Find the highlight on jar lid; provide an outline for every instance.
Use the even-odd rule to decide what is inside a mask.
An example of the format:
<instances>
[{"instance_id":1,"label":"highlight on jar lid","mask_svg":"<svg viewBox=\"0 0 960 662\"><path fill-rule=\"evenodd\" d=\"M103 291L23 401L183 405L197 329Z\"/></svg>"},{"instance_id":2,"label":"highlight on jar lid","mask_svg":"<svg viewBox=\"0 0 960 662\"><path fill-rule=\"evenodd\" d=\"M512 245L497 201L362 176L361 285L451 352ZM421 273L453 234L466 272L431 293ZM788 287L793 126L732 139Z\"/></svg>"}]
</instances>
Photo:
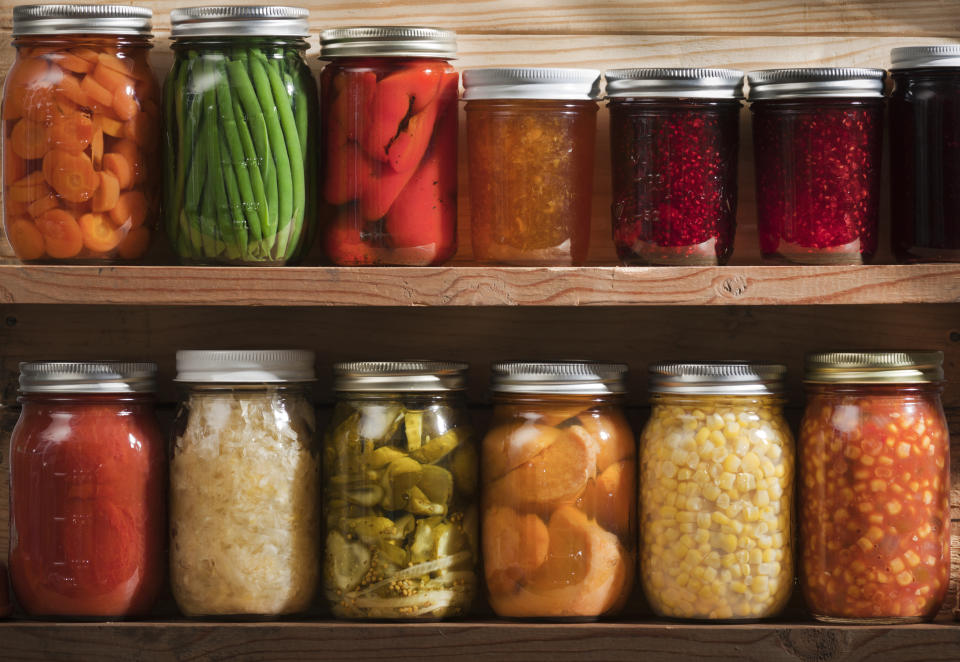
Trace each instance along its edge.
<instances>
[{"instance_id":1,"label":"highlight on jar lid","mask_svg":"<svg viewBox=\"0 0 960 662\"><path fill-rule=\"evenodd\" d=\"M175 381L193 383L269 383L306 382L315 380L314 362L315 356L313 351L305 350L180 350L176 355L177 375Z\"/></svg>"},{"instance_id":2,"label":"highlight on jar lid","mask_svg":"<svg viewBox=\"0 0 960 662\"><path fill-rule=\"evenodd\" d=\"M746 361L714 361L712 362L661 362L650 365L649 369L650 389L651 393L701 395L756 395L777 394L783 391L783 383L787 370L785 365L773 363Z\"/></svg>"},{"instance_id":3,"label":"highlight on jar lid","mask_svg":"<svg viewBox=\"0 0 960 662\"><path fill-rule=\"evenodd\" d=\"M111 393L156 392L157 365L151 362L101 361L79 362L50 361L35 361L20 363L20 392L25 393L82 393L86 394Z\"/></svg>"},{"instance_id":4,"label":"highlight on jar lid","mask_svg":"<svg viewBox=\"0 0 960 662\"><path fill-rule=\"evenodd\" d=\"M152 10L148 8L124 5L110 5L51 4L47 5L22 5L14 7L12 36L66 34L97 34L150 36L151 28Z\"/></svg>"},{"instance_id":5,"label":"highlight on jar lid","mask_svg":"<svg viewBox=\"0 0 960 662\"><path fill-rule=\"evenodd\" d=\"M309 37L308 10L299 7L277 6L202 6L171 10L171 38L207 37L220 36L250 36Z\"/></svg>"},{"instance_id":6,"label":"highlight on jar lid","mask_svg":"<svg viewBox=\"0 0 960 662\"><path fill-rule=\"evenodd\" d=\"M681 98L743 99L744 72L738 70L709 68L633 68L608 70L604 74L606 81L606 97L611 98L638 97Z\"/></svg>"},{"instance_id":7,"label":"highlight on jar lid","mask_svg":"<svg viewBox=\"0 0 960 662\"><path fill-rule=\"evenodd\" d=\"M900 47L891 49L891 70L911 69L916 68L960 67L960 44L947 44L945 45L917 46Z\"/></svg>"},{"instance_id":8,"label":"highlight on jar lid","mask_svg":"<svg viewBox=\"0 0 960 662\"><path fill-rule=\"evenodd\" d=\"M334 390L345 392L430 392L463 390L466 386L466 374L469 368L468 364L460 362L423 360L400 360L398 361L350 361L335 363L333 367L334 377Z\"/></svg>"},{"instance_id":9,"label":"highlight on jar lid","mask_svg":"<svg viewBox=\"0 0 960 662\"><path fill-rule=\"evenodd\" d=\"M747 74L749 89L748 100L753 101L757 100L814 97L877 98L883 97L885 71L881 69L861 68L797 68L793 69L774 69L754 71Z\"/></svg>"},{"instance_id":10,"label":"highlight on jar lid","mask_svg":"<svg viewBox=\"0 0 960 662\"><path fill-rule=\"evenodd\" d=\"M455 58L457 49L456 33L452 31L428 27L404 26L359 26L324 30L321 34L320 40L321 48L320 59L363 56L398 57L423 57L445 59Z\"/></svg>"},{"instance_id":11,"label":"highlight on jar lid","mask_svg":"<svg viewBox=\"0 0 960 662\"><path fill-rule=\"evenodd\" d=\"M493 364L491 368L491 391L498 393L558 395L596 395L617 394L626 393L625 377L629 367L624 364L586 361L508 361Z\"/></svg>"},{"instance_id":12,"label":"highlight on jar lid","mask_svg":"<svg viewBox=\"0 0 960 662\"><path fill-rule=\"evenodd\" d=\"M588 100L599 99L600 71L589 69L567 68L522 68L488 68L464 70L462 76L464 91L463 100L494 99Z\"/></svg>"},{"instance_id":13,"label":"highlight on jar lid","mask_svg":"<svg viewBox=\"0 0 960 662\"><path fill-rule=\"evenodd\" d=\"M805 381L809 383L879 383L898 384L939 382L943 380L943 352L932 350L909 350L907 351L839 351L812 353L807 355L805 363Z\"/></svg>"}]
</instances>

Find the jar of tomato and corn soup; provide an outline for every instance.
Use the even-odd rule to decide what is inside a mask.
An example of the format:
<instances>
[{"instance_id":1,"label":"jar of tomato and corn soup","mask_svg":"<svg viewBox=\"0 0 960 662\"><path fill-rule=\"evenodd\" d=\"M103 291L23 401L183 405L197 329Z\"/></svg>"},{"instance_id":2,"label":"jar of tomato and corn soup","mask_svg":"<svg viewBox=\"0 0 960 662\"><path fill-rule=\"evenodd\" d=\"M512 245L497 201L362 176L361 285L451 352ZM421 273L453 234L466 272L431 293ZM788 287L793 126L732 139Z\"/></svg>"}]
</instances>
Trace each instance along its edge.
<instances>
[{"instance_id":1,"label":"jar of tomato and corn soup","mask_svg":"<svg viewBox=\"0 0 960 662\"><path fill-rule=\"evenodd\" d=\"M159 592L165 576L166 478L165 445L154 414L155 364L110 362L33 362L20 364L21 416L11 436L10 469L11 520L10 575L17 600L28 616L111 619L147 615Z\"/></svg>"},{"instance_id":2,"label":"jar of tomato and corn soup","mask_svg":"<svg viewBox=\"0 0 960 662\"><path fill-rule=\"evenodd\" d=\"M6 233L17 257L24 262L108 262L134 260L144 255L151 240L158 201L159 170L149 157L159 146L160 130L159 94L147 58L151 43L151 9L117 5L26 5L13 8L13 36L18 55L5 82L2 117L3 157L3 214Z\"/></svg>"},{"instance_id":3,"label":"jar of tomato and corn soup","mask_svg":"<svg viewBox=\"0 0 960 662\"><path fill-rule=\"evenodd\" d=\"M619 258L624 265L724 265L732 254L736 220L739 125L744 73L740 71L721 69L619 69L605 72L610 122L611 173L613 186L612 217L614 241Z\"/></svg>"},{"instance_id":4,"label":"jar of tomato and corn soup","mask_svg":"<svg viewBox=\"0 0 960 662\"><path fill-rule=\"evenodd\" d=\"M950 569L949 435L940 396L943 378L942 352L839 352L808 355L806 371L807 405L800 431L800 585L808 606L816 619L832 622L916 622L933 618L945 597Z\"/></svg>"},{"instance_id":5,"label":"jar of tomato and corn soup","mask_svg":"<svg viewBox=\"0 0 960 662\"><path fill-rule=\"evenodd\" d=\"M634 437L622 410L626 365L585 362L507 362L493 365L494 419L481 447L482 545L489 601L494 611L502 617L586 619L615 614L622 608L633 586L636 542L636 449Z\"/></svg>"},{"instance_id":6,"label":"jar of tomato and corn soup","mask_svg":"<svg viewBox=\"0 0 960 662\"><path fill-rule=\"evenodd\" d=\"M457 250L457 144L459 76L449 61L456 56L456 35L452 31L421 27L356 27L328 30L321 35L321 60L329 60L321 75L321 139L323 159L320 185L323 198L324 244L327 258L336 265L438 265L450 259Z\"/></svg>"},{"instance_id":7,"label":"jar of tomato and corn soup","mask_svg":"<svg viewBox=\"0 0 960 662\"><path fill-rule=\"evenodd\" d=\"M895 48L891 53L891 76L895 85L890 99L891 199L894 254L900 262L960 262L960 188L955 184L960 178L960 44Z\"/></svg>"},{"instance_id":8,"label":"jar of tomato and corn soup","mask_svg":"<svg viewBox=\"0 0 960 662\"><path fill-rule=\"evenodd\" d=\"M764 259L805 264L858 264L870 261L877 249L884 103L883 96L884 70L875 69L837 68L808 68L756 71L748 74L752 115L760 248Z\"/></svg>"},{"instance_id":9,"label":"jar of tomato and corn soup","mask_svg":"<svg viewBox=\"0 0 960 662\"><path fill-rule=\"evenodd\" d=\"M783 412L783 380L786 370L783 365L751 362L707 362L703 363L661 363L650 366L651 416L641 436L640 569L645 594L656 614L673 618L715 620L759 619L774 616L785 606L793 585L793 530L794 442Z\"/></svg>"},{"instance_id":10,"label":"jar of tomato and corn soup","mask_svg":"<svg viewBox=\"0 0 960 662\"><path fill-rule=\"evenodd\" d=\"M528 68L496 68L467 70L463 75L466 105L471 229L473 257L480 262L510 265L582 265L586 259L589 245L597 106L600 72L586 69Z\"/></svg>"}]
</instances>

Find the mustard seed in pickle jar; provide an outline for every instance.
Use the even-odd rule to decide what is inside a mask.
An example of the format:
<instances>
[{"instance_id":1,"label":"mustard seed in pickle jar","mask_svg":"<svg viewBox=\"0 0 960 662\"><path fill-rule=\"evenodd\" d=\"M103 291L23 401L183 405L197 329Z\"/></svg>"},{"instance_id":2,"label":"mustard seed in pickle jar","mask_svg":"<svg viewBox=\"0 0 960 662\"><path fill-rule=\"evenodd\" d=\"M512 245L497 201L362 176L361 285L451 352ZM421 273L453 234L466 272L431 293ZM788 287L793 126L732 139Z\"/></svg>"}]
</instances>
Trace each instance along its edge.
<instances>
[{"instance_id":1,"label":"mustard seed in pickle jar","mask_svg":"<svg viewBox=\"0 0 960 662\"><path fill-rule=\"evenodd\" d=\"M793 581L792 536L792 502L794 471L794 441L782 413L781 387L785 368L781 365L738 362L662 363L650 367L653 410L641 438L640 545L640 574L647 599L657 614L672 618L715 620L760 619L776 615L788 601Z\"/></svg>"}]
</instances>

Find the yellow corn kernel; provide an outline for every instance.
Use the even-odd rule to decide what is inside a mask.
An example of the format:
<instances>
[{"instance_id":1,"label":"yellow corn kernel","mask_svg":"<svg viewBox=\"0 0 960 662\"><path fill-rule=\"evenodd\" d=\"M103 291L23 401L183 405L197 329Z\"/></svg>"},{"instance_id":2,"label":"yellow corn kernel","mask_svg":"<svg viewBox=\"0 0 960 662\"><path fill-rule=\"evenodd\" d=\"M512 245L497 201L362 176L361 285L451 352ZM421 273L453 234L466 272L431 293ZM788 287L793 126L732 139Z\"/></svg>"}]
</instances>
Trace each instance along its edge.
<instances>
[{"instance_id":1,"label":"yellow corn kernel","mask_svg":"<svg viewBox=\"0 0 960 662\"><path fill-rule=\"evenodd\" d=\"M876 574L876 582L883 584L890 582L890 577L885 572L879 571Z\"/></svg>"},{"instance_id":2,"label":"yellow corn kernel","mask_svg":"<svg viewBox=\"0 0 960 662\"><path fill-rule=\"evenodd\" d=\"M688 481L692 478L693 474L692 470L685 466L677 470L677 479L680 481Z\"/></svg>"},{"instance_id":3,"label":"yellow corn kernel","mask_svg":"<svg viewBox=\"0 0 960 662\"><path fill-rule=\"evenodd\" d=\"M723 434L719 429L716 429L711 431L709 439L715 447L720 448L726 445L726 439Z\"/></svg>"},{"instance_id":4,"label":"yellow corn kernel","mask_svg":"<svg viewBox=\"0 0 960 662\"><path fill-rule=\"evenodd\" d=\"M890 570L895 573L899 573L905 569L904 561L898 557L892 560L889 564Z\"/></svg>"},{"instance_id":5,"label":"yellow corn kernel","mask_svg":"<svg viewBox=\"0 0 960 662\"><path fill-rule=\"evenodd\" d=\"M719 547L726 552L731 553L737 549L738 541L736 535L730 534L722 534L719 540Z\"/></svg>"},{"instance_id":6,"label":"yellow corn kernel","mask_svg":"<svg viewBox=\"0 0 960 662\"><path fill-rule=\"evenodd\" d=\"M902 508L902 504L898 501L889 501L886 505L886 509L890 515L896 515L901 512Z\"/></svg>"},{"instance_id":7,"label":"yellow corn kernel","mask_svg":"<svg viewBox=\"0 0 960 662\"><path fill-rule=\"evenodd\" d=\"M744 510L745 517L747 522L754 522L760 519L760 510L758 507L751 505L747 505Z\"/></svg>"},{"instance_id":8,"label":"yellow corn kernel","mask_svg":"<svg viewBox=\"0 0 960 662\"><path fill-rule=\"evenodd\" d=\"M750 550L748 560L751 565L756 565L763 562L763 551L758 548Z\"/></svg>"},{"instance_id":9,"label":"yellow corn kernel","mask_svg":"<svg viewBox=\"0 0 960 662\"><path fill-rule=\"evenodd\" d=\"M705 582L712 583L717 579L718 573L717 569L713 566L709 566L704 569L703 578Z\"/></svg>"},{"instance_id":10,"label":"yellow corn kernel","mask_svg":"<svg viewBox=\"0 0 960 662\"><path fill-rule=\"evenodd\" d=\"M699 545L709 543L710 537L710 533L708 529L703 528L699 528L694 535L694 538Z\"/></svg>"},{"instance_id":11,"label":"yellow corn kernel","mask_svg":"<svg viewBox=\"0 0 960 662\"><path fill-rule=\"evenodd\" d=\"M906 586L910 584L913 580L913 575L908 571L904 570L896 575L896 579L897 583L901 586Z\"/></svg>"},{"instance_id":12,"label":"yellow corn kernel","mask_svg":"<svg viewBox=\"0 0 960 662\"><path fill-rule=\"evenodd\" d=\"M866 536L871 542L876 543L883 539L884 535L883 530L879 527L875 526L871 526L868 530Z\"/></svg>"},{"instance_id":13,"label":"yellow corn kernel","mask_svg":"<svg viewBox=\"0 0 960 662\"><path fill-rule=\"evenodd\" d=\"M920 564L921 560L918 554L912 550L908 550L902 555L906 560L907 564L911 567L915 567Z\"/></svg>"},{"instance_id":14,"label":"yellow corn kernel","mask_svg":"<svg viewBox=\"0 0 960 662\"><path fill-rule=\"evenodd\" d=\"M727 455L723 462L723 466L726 472L736 473L739 468L741 464L741 459L732 453Z\"/></svg>"},{"instance_id":15,"label":"yellow corn kernel","mask_svg":"<svg viewBox=\"0 0 960 662\"><path fill-rule=\"evenodd\" d=\"M736 475L735 488L741 492L747 492L756 489L757 483L756 478L753 474L740 472Z\"/></svg>"},{"instance_id":16,"label":"yellow corn kernel","mask_svg":"<svg viewBox=\"0 0 960 662\"><path fill-rule=\"evenodd\" d=\"M869 552L873 550L874 545L867 537L862 537L858 539L857 543L861 548L864 552Z\"/></svg>"},{"instance_id":17,"label":"yellow corn kernel","mask_svg":"<svg viewBox=\"0 0 960 662\"><path fill-rule=\"evenodd\" d=\"M874 479L870 481L870 489L874 492L878 492L885 491L887 487L886 481L881 479Z\"/></svg>"},{"instance_id":18,"label":"yellow corn kernel","mask_svg":"<svg viewBox=\"0 0 960 662\"><path fill-rule=\"evenodd\" d=\"M755 493L753 501L755 505L759 508L764 508L770 505L770 500L768 492L765 490L759 490Z\"/></svg>"},{"instance_id":19,"label":"yellow corn kernel","mask_svg":"<svg viewBox=\"0 0 960 662\"><path fill-rule=\"evenodd\" d=\"M927 522L926 522L917 529L917 535L921 538L925 538L931 533L932 529L931 525Z\"/></svg>"},{"instance_id":20,"label":"yellow corn kernel","mask_svg":"<svg viewBox=\"0 0 960 662\"><path fill-rule=\"evenodd\" d=\"M776 551L772 547L768 549L762 550L763 558L763 563L769 563L776 560Z\"/></svg>"},{"instance_id":21,"label":"yellow corn kernel","mask_svg":"<svg viewBox=\"0 0 960 662\"><path fill-rule=\"evenodd\" d=\"M720 488L724 490L731 490L734 486L736 475L727 471L720 475L717 483Z\"/></svg>"},{"instance_id":22,"label":"yellow corn kernel","mask_svg":"<svg viewBox=\"0 0 960 662\"><path fill-rule=\"evenodd\" d=\"M660 469L659 473L663 476L669 478L673 478L677 472L677 468L675 464L669 461L667 461L660 464L659 469Z\"/></svg>"},{"instance_id":23,"label":"yellow corn kernel","mask_svg":"<svg viewBox=\"0 0 960 662\"><path fill-rule=\"evenodd\" d=\"M769 592L769 577L761 575L753 578L750 587L752 592L759 594L764 594Z\"/></svg>"},{"instance_id":24,"label":"yellow corn kernel","mask_svg":"<svg viewBox=\"0 0 960 662\"><path fill-rule=\"evenodd\" d=\"M713 484L708 484L703 487L702 495L711 501L716 501L722 492L719 487Z\"/></svg>"},{"instance_id":25,"label":"yellow corn kernel","mask_svg":"<svg viewBox=\"0 0 960 662\"><path fill-rule=\"evenodd\" d=\"M744 471L753 473L759 468L761 463L759 458L753 451L746 453L740 465L743 467Z\"/></svg>"},{"instance_id":26,"label":"yellow corn kernel","mask_svg":"<svg viewBox=\"0 0 960 662\"><path fill-rule=\"evenodd\" d=\"M698 445L702 445L706 442L710 435L710 429L707 427L701 427L697 432L695 436L695 440Z\"/></svg>"},{"instance_id":27,"label":"yellow corn kernel","mask_svg":"<svg viewBox=\"0 0 960 662\"><path fill-rule=\"evenodd\" d=\"M736 593L741 594L745 593L747 589L746 585L740 581L731 582L730 589Z\"/></svg>"}]
</instances>

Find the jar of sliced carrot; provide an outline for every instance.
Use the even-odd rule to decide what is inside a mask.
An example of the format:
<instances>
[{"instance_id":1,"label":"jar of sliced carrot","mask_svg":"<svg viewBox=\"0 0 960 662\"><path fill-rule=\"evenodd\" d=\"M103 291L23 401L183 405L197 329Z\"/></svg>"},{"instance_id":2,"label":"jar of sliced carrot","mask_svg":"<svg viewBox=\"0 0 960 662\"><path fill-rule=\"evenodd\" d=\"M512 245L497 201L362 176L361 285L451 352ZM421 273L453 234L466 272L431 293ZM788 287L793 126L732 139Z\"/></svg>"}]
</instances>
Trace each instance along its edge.
<instances>
[{"instance_id":1,"label":"jar of sliced carrot","mask_svg":"<svg viewBox=\"0 0 960 662\"><path fill-rule=\"evenodd\" d=\"M13 34L18 56L5 81L2 112L3 140L3 214L6 233L17 257L26 262L113 262L142 258L150 244L157 199L157 174L146 157L159 146L160 110L157 89L147 58L151 43L151 10L138 7L106 5L37 5L14 7Z\"/></svg>"},{"instance_id":2,"label":"jar of sliced carrot","mask_svg":"<svg viewBox=\"0 0 960 662\"><path fill-rule=\"evenodd\" d=\"M579 362L533 363L507 362L493 366L494 420L481 448L483 557L490 605L500 617L593 619L618 612L624 604L633 586L636 543L636 451L634 437L621 409L626 365Z\"/></svg>"}]
</instances>

